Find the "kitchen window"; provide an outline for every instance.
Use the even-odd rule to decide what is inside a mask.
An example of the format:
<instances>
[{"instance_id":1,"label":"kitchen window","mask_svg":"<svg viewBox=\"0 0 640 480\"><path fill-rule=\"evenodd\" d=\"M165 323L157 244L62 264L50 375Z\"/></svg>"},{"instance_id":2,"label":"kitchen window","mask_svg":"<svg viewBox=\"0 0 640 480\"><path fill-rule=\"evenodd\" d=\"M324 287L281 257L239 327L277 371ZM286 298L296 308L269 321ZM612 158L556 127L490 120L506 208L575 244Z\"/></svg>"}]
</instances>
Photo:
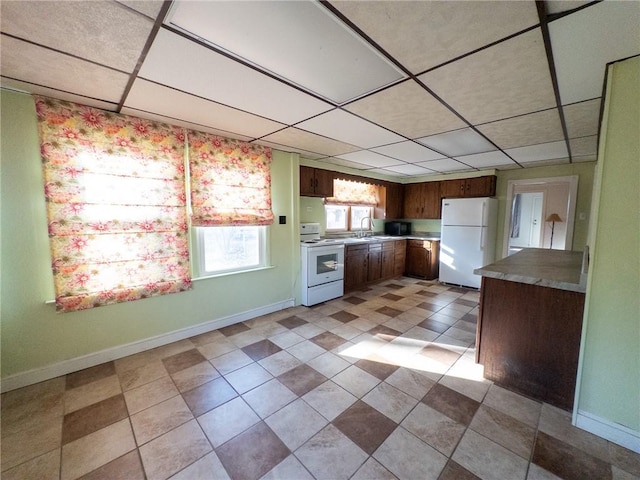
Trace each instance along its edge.
<instances>
[{"instance_id":1,"label":"kitchen window","mask_svg":"<svg viewBox=\"0 0 640 480\"><path fill-rule=\"evenodd\" d=\"M357 231L362 228L366 230L370 229L370 223L373 212L373 208L369 206L355 205L325 205L326 223L326 231L332 231L336 232L343 231Z\"/></svg>"},{"instance_id":2,"label":"kitchen window","mask_svg":"<svg viewBox=\"0 0 640 480\"><path fill-rule=\"evenodd\" d=\"M266 226L222 226L220 227L195 227L198 256L198 269L201 277L237 272L266 267Z\"/></svg>"}]
</instances>

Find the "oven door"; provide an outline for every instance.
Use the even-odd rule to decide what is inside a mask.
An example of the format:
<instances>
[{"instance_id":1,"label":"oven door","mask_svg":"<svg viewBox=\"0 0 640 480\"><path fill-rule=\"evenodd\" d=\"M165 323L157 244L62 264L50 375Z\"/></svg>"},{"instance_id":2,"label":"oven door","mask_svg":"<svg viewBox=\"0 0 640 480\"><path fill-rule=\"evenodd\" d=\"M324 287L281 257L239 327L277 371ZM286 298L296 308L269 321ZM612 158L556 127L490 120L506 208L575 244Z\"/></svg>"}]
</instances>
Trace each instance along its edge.
<instances>
[{"instance_id":1,"label":"oven door","mask_svg":"<svg viewBox=\"0 0 640 480\"><path fill-rule=\"evenodd\" d=\"M336 245L317 247L308 247L304 249L308 252L306 260L307 264L307 286L310 287L344 279L344 245Z\"/></svg>"}]
</instances>

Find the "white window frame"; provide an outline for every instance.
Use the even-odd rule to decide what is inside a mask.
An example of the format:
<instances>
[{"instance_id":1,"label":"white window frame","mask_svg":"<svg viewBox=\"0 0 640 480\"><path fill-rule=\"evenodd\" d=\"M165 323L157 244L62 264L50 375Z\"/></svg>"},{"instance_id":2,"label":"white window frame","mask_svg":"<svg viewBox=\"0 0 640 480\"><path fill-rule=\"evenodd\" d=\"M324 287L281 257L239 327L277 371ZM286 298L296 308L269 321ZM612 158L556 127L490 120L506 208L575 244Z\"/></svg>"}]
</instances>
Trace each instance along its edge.
<instances>
[{"instance_id":1,"label":"white window frame","mask_svg":"<svg viewBox=\"0 0 640 480\"><path fill-rule=\"evenodd\" d=\"M234 268L211 270L207 270L206 266L205 245L205 233L207 229L216 228L225 228L223 227L193 227L195 231L195 235L197 259L196 265L198 269L198 273L200 278L252 271L268 267L267 226L254 226L258 231L258 242L259 246L258 259L258 264L246 265ZM230 228L246 228L244 225Z\"/></svg>"},{"instance_id":2,"label":"white window frame","mask_svg":"<svg viewBox=\"0 0 640 480\"><path fill-rule=\"evenodd\" d=\"M325 206L325 231L330 232L351 232L360 230L360 225L353 225L352 208L369 208L369 217L371 222L374 212L372 206L364 205L335 205L329 204ZM327 207L331 207L332 206L343 207L347 207L346 218L346 229L331 229L327 227L326 217L327 219L326 211ZM370 229L372 226L367 221L366 229Z\"/></svg>"}]
</instances>

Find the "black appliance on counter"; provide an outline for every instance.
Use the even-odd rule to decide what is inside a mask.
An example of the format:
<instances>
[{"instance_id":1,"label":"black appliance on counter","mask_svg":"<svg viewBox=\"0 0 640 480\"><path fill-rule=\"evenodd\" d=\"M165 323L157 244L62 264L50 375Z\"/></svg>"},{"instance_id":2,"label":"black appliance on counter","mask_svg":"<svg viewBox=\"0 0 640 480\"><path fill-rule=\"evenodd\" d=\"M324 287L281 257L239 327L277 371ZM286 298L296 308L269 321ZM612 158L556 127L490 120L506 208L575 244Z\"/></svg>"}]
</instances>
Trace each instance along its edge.
<instances>
[{"instance_id":1,"label":"black appliance on counter","mask_svg":"<svg viewBox=\"0 0 640 480\"><path fill-rule=\"evenodd\" d=\"M405 236L411 234L411 222L392 221L390 222L385 222L384 231L385 235L394 236Z\"/></svg>"}]
</instances>

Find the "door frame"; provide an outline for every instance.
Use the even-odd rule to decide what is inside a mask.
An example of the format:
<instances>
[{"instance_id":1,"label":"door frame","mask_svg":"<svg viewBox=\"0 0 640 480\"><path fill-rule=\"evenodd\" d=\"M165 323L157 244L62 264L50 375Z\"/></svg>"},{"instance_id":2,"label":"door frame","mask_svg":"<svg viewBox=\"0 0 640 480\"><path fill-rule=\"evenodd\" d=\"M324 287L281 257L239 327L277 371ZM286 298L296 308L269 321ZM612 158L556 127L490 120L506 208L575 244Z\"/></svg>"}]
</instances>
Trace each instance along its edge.
<instances>
[{"instance_id":1,"label":"door frame","mask_svg":"<svg viewBox=\"0 0 640 480\"><path fill-rule=\"evenodd\" d=\"M509 236L511 228L512 207L515 188L519 186L534 186L539 185L543 187L555 184L568 184L569 188L567 207L565 214L567 225L564 246L564 250L571 250L573 244L573 240L578 184L579 175L566 176L539 178L532 179L508 180L507 185L507 190L502 251L502 258L506 258L508 253Z\"/></svg>"}]
</instances>

